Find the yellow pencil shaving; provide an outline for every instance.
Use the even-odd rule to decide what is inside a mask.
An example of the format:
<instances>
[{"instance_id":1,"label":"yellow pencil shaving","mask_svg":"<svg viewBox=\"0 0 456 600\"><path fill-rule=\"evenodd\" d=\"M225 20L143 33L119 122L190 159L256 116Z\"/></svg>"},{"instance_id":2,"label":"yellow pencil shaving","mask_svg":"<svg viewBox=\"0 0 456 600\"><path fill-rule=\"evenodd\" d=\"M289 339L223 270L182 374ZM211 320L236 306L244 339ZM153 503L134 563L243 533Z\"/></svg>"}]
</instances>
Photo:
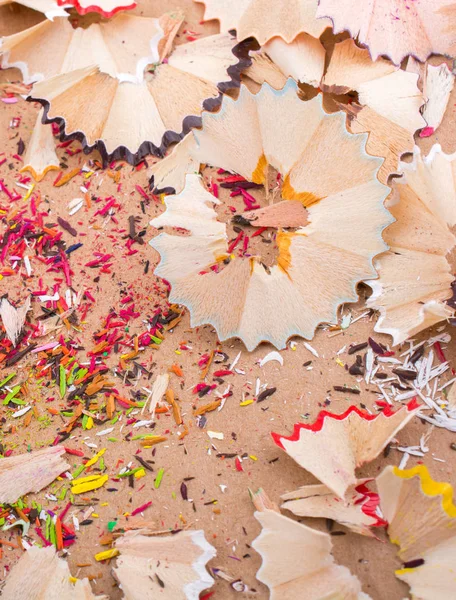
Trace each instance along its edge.
<instances>
[{"instance_id":1,"label":"yellow pencil shaving","mask_svg":"<svg viewBox=\"0 0 456 600\"><path fill-rule=\"evenodd\" d=\"M395 571L395 575L399 577L402 575L409 574L407 573L412 573L416 570L413 568L402 568L404 569L399 569Z\"/></svg>"},{"instance_id":2,"label":"yellow pencil shaving","mask_svg":"<svg viewBox=\"0 0 456 600\"><path fill-rule=\"evenodd\" d=\"M101 476L102 475L93 474L95 475L91 475L75 479L71 481L71 486L77 485L88 482L98 480Z\"/></svg>"},{"instance_id":3,"label":"yellow pencil shaving","mask_svg":"<svg viewBox=\"0 0 456 600\"><path fill-rule=\"evenodd\" d=\"M105 476L101 476L94 480L87 482L83 483L79 483L72 488L71 492L74 494L79 494L94 490L99 488L103 486L108 480L108 476L106 474Z\"/></svg>"},{"instance_id":4,"label":"yellow pencil shaving","mask_svg":"<svg viewBox=\"0 0 456 600\"><path fill-rule=\"evenodd\" d=\"M24 201L27 201L31 195L35 187L35 184L32 184L29 189L25 196L24 197Z\"/></svg>"},{"instance_id":5,"label":"yellow pencil shaving","mask_svg":"<svg viewBox=\"0 0 456 600\"><path fill-rule=\"evenodd\" d=\"M95 464L101 456L105 453L106 449L107 448L103 448L91 459L85 464L85 468L87 469L89 467Z\"/></svg>"},{"instance_id":6,"label":"yellow pencil shaving","mask_svg":"<svg viewBox=\"0 0 456 600\"><path fill-rule=\"evenodd\" d=\"M95 557L96 561L102 561L116 557L120 553L118 549L116 548L112 548L112 549L104 551L101 552L96 554Z\"/></svg>"},{"instance_id":7,"label":"yellow pencil shaving","mask_svg":"<svg viewBox=\"0 0 456 600\"><path fill-rule=\"evenodd\" d=\"M396 476L402 479L410 479L416 476L420 478L421 489L424 494L430 497L441 496L441 505L443 509L450 518L456 518L456 507L453 501L453 489L450 483L444 482L438 482L433 480L426 466L424 465L419 465L410 469L402 470L397 467L393 467L393 471Z\"/></svg>"},{"instance_id":8,"label":"yellow pencil shaving","mask_svg":"<svg viewBox=\"0 0 456 600\"><path fill-rule=\"evenodd\" d=\"M135 472L134 477L137 479L144 477L146 474L144 469L140 469L139 471Z\"/></svg>"}]
</instances>

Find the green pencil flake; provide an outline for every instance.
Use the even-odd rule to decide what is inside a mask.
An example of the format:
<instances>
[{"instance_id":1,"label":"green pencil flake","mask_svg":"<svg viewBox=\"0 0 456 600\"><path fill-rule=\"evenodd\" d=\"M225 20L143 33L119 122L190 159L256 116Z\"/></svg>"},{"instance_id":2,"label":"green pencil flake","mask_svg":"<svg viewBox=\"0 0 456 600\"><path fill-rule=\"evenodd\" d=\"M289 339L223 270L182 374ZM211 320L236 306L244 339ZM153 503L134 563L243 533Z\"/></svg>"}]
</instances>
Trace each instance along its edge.
<instances>
[{"instance_id":1,"label":"green pencil flake","mask_svg":"<svg viewBox=\"0 0 456 600\"><path fill-rule=\"evenodd\" d=\"M153 335L150 336L154 343L157 343L155 344L160 345L162 342L163 341L159 338Z\"/></svg>"},{"instance_id":2,"label":"green pencil flake","mask_svg":"<svg viewBox=\"0 0 456 600\"><path fill-rule=\"evenodd\" d=\"M105 470L105 466L104 459L103 457L100 457L99 464L99 469L103 472Z\"/></svg>"},{"instance_id":3,"label":"green pencil flake","mask_svg":"<svg viewBox=\"0 0 456 600\"><path fill-rule=\"evenodd\" d=\"M80 465L72 474L73 478L77 478L82 472L85 468L85 465Z\"/></svg>"},{"instance_id":4,"label":"green pencil flake","mask_svg":"<svg viewBox=\"0 0 456 600\"><path fill-rule=\"evenodd\" d=\"M154 486L157 490L159 488L164 474L165 470L164 468L160 468L157 474L157 476L154 482Z\"/></svg>"},{"instance_id":5,"label":"green pencil flake","mask_svg":"<svg viewBox=\"0 0 456 600\"><path fill-rule=\"evenodd\" d=\"M67 382L68 384L68 379L73 370L77 367L77 364L74 364L76 360L76 357L71 357L66 364L66 366L67 370L70 366L71 368L67 374Z\"/></svg>"},{"instance_id":6,"label":"green pencil flake","mask_svg":"<svg viewBox=\"0 0 456 600\"><path fill-rule=\"evenodd\" d=\"M25 405L26 403L26 401L19 398L12 398L10 401L15 404L18 405Z\"/></svg>"},{"instance_id":7,"label":"green pencil flake","mask_svg":"<svg viewBox=\"0 0 456 600\"><path fill-rule=\"evenodd\" d=\"M5 399L3 401L3 405L7 405L16 395L20 390L21 389L21 385L17 385L12 388L11 392L9 392Z\"/></svg>"},{"instance_id":8,"label":"green pencil flake","mask_svg":"<svg viewBox=\"0 0 456 600\"><path fill-rule=\"evenodd\" d=\"M114 530L117 524L117 521L113 520L115 521L109 521L107 525L108 530L111 532Z\"/></svg>"},{"instance_id":9,"label":"green pencil flake","mask_svg":"<svg viewBox=\"0 0 456 600\"><path fill-rule=\"evenodd\" d=\"M127 471L121 474L118 474L117 477L124 478L134 474L139 471L143 469L143 467L137 467L137 468Z\"/></svg>"},{"instance_id":10,"label":"green pencil flake","mask_svg":"<svg viewBox=\"0 0 456 600\"><path fill-rule=\"evenodd\" d=\"M82 378L88 373L88 369L79 369L77 372L75 378L74 376L74 380L75 382Z\"/></svg>"},{"instance_id":11,"label":"green pencil flake","mask_svg":"<svg viewBox=\"0 0 456 600\"><path fill-rule=\"evenodd\" d=\"M66 373L65 369L63 365L60 365L59 369L59 373L60 377L59 376L60 382L60 386L59 384L60 390L60 395L62 399L65 395L66 391Z\"/></svg>"},{"instance_id":12,"label":"green pencil flake","mask_svg":"<svg viewBox=\"0 0 456 600\"><path fill-rule=\"evenodd\" d=\"M73 365L67 377L67 385L70 386L73 384L75 378L76 368L77 370L77 365Z\"/></svg>"},{"instance_id":13,"label":"green pencil flake","mask_svg":"<svg viewBox=\"0 0 456 600\"><path fill-rule=\"evenodd\" d=\"M5 385L13 378L17 375L16 374L15 372L10 374L0 382L0 388L1 388Z\"/></svg>"},{"instance_id":14,"label":"green pencil flake","mask_svg":"<svg viewBox=\"0 0 456 600\"><path fill-rule=\"evenodd\" d=\"M52 519L50 521L50 539L51 543L55 546L57 546L57 538L56 534L55 525Z\"/></svg>"},{"instance_id":15,"label":"green pencil flake","mask_svg":"<svg viewBox=\"0 0 456 600\"><path fill-rule=\"evenodd\" d=\"M118 440L117 438L111 437L106 439L109 441L112 442L117 442Z\"/></svg>"},{"instance_id":16,"label":"green pencil flake","mask_svg":"<svg viewBox=\"0 0 456 600\"><path fill-rule=\"evenodd\" d=\"M45 536L47 540L51 539L50 538L50 525L51 519L50 515L46 515Z\"/></svg>"},{"instance_id":17,"label":"green pencil flake","mask_svg":"<svg viewBox=\"0 0 456 600\"><path fill-rule=\"evenodd\" d=\"M110 421L110 424L114 425L118 420L120 415L119 414L119 413L113 417Z\"/></svg>"},{"instance_id":18,"label":"green pencil flake","mask_svg":"<svg viewBox=\"0 0 456 600\"><path fill-rule=\"evenodd\" d=\"M82 426L84 430L86 429L88 420L89 419L88 415L86 415L84 414L82 421Z\"/></svg>"}]
</instances>

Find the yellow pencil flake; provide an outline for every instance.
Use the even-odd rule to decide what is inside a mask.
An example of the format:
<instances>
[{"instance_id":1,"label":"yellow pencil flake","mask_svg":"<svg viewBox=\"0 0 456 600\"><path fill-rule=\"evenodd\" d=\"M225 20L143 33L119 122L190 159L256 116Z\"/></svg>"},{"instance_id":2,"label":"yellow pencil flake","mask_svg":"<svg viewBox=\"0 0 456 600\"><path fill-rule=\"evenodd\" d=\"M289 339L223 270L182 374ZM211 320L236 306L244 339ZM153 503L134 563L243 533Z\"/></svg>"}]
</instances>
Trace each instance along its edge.
<instances>
[{"instance_id":1,"label":"yellow pencil flake","mask_svg":"<svg viewBox=\"0 0 456 600\"><path fill-rule=\"evenodd\" d=\"M102 455L106 452L106 448L102 448L96 455L85 464L85 467L86 469L91 466L95 464Z\"/></svg>"},{"instance_id":2,"label":"yellow pencil flake","mask_svg":"<svg viewBox=\"0 0 456 600\"><path fill-rule=\"evenodd\" d=\"M118 549L116 548L112 548L112 549L100 552L95 555L95 559L98 561L103 561L112 558L116 557L120 553Z\"/></svg>"},{"instance_id":3,"label":"yellow pencil flake","mask_svg":"<svg viewBox=\"0 0 456 600\"><path fill-rule=\"evenodd\" d=\"M249 399L250 400L246 400L240 403L240 407L247 406L253 403L253 400Z\"/></svg>"},{"instance_id":4,"label":"yellow pencil flake","mask_svg":"<svg viewBox=\"0 0 456 600\"><path fill-rule=\"evenodd\" d=\"M99 488L103 486L108 480L108 474L103 476L98 476L91 481L87 481L82 483L75 479L76 485L72 486L71 492L74 494L79 494L94 490ZM81 479L86 479L85 477ZM74 480L72 483L74 484Z\"/></svg>"}]
</instances>

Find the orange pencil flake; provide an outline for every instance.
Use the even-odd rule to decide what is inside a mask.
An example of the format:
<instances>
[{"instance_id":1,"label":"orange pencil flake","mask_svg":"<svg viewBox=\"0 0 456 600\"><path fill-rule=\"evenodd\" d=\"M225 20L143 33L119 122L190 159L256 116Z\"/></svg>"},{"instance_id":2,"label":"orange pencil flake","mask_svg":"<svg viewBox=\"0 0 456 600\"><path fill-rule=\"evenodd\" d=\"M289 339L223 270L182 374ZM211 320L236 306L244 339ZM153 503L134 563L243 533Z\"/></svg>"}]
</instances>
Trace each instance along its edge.
<instances>
[{"instance_id":1,"label":"orange pencil flake","mask_svg":"<svg viewBox=\"0 0 456 600\"><path fill-rule=\"evenodd\" d=\"M173 364L170 368L169 371L175 374L179 377L183 377L184 375L183 371L182 370L177 364Z\"/></svg>"},{"instance_id":2,"label":"orange pencil flake","mask_svg":"<svg viewBox=\"0 0 456 600\"><path fill-rule=\"evenodd\" d=\"M100 375L99 375L90 383L89 383L85 391L86 394L90 396L95 394L99 392L102 388L107 387L113 387L114 383L109 381Z\"/></svg>"},{"instance_id":3,"label":"orange pencil flake","mask_svg":"<svg viewBox=\"0 0 456 600\"><path fill-rule=\"evenodd\" d=\"M166 399L168 403L172 406L173 414L175 421L177 425L181 425L183 422L181 415L179 406L176 401L174 397L174 392L170 389L168 389L165 394Z\"/></svg>"},{"instance_id":4,"label":"orange pencil flake","mask_svg":"<svg viewBox=\"0 0 456 600\"><path fill-rule=\"evenodd\" d=\"M202 406L197 409L193 412L194 416L198 416L215 410L221 405L221 400L219 399L212 402Z\"/></svg>"},{"instance_id":5,"label":"orange pencil flake","mask_svg":"<svg viewBox=\"0 0 456 600\"><path fill-rule=\"evenodd\" d=\"M174 328L182 319L182 315L180 315L171 321L171 322L164 326L165 331L168 331Z\"/></svg>"},{"instance_id":6,"label":"orange pencil flake","mask_svg":"<svg viewBox=\"0 0 456 600\"><path fill-rule=\"evenodd\" d=\"M121 396L117 394L114 394L114 398L118 400L122 403L126 404L131 407L136 407L138 406L137 403L132 401L127 398Z\"/></svg>"},{"instance_id":7,"label":"orange pencil flake","mask_svg":"<svg viewBox=\"0 0 456 600\"><path fill-rule=\"evenodd\" d=\"M64 175L57 181L54 183L54 187L60 187L64 185L77 175L78 175L80 171L80 167L76 167L78 168L73 169Z\"/></svg>"},{"instance_id":8,"label":"orange pencil flake","mask_svg":"<svg viewBox=\"0 0 456 600\"><path fill-rule=\"evenodd\" d=\"M81 404L76 407L73 415L67 425L63 430L63 432L68 433L70 433L74 426L77 421L82 414L83 410L83 406Z\"/></svg>"},{"instance_id":9,"label":"orange pencil flake","mask_svg":"<svg viewBox=\"0 0 456 600\"><path fill-rule=\"evenodd\" d=\"M57 547L58 551L63 549L63 541L62 526L60 518L57 518L55 525L56 539Z\"/></svg>"},{"instance_id":10,"label":"orange pencil flake","mask_svg":"<svg viewBox=\"0 0 456 600\"><path fill-rule=\"evenodd\" d=\"M24 427L28 427L30 424L32 415L32 411L28 411L30 412L26 413L23 423L24 425Z\"/></svg>"},{"instance_id":11,"label":"orange pencil flake","mask_svg":"<svg viewBox=\"0 0 456 600\"><path fill-rule=\"evenodd\" d=\"M15 549L18 549L19 547L18 545L13 543L6 540L4 540L0 539L0 545L3 545L8 546Z\"/></svg>"},{"instance_id":12,"label":"orange pencil flake","mask_svg":"<svg viewBox=\"0 0 456 600\"><path fill-rule=\"evenodd\" d=\"M155 436L157 437L149 438L140 441L141 446L146 447L150 447L168 440L166 439L169 439L165 436Z\"/></svg>"},{"instance_id":13,"label":"orange pencil flake","mask_svg":"<svg viewBox=\"0 0 456 600\"><path fill-rule=\"evenodd\" d=\"M106 411L108 419L112 419L115 409L115 405L114 396L110 395L108 398L106 405Z\"/></svg>"},{"instance_id":14,"label":"orange pencil flake","mask_svg":"<svg viewBox=\"0 0 456 600\"><path fill-rule=\"evenodd\" d=\"M93 348L91 352L94 354L102 352L106 347L108 345L107 341L102 341Z\"/></svg>"},{"instance_id":15,"label":"orange pencil flake","mask_svg":"<svg viewBox=\"0 0 456 600\"><path fill-rule=\"evenodd\" d=\"M209 370L213 360L214 356L214 352L213 349L210 353L207 363L204 368L201 372L200 379L203 380L206 376Z\"/></svg>"}]
</instances>

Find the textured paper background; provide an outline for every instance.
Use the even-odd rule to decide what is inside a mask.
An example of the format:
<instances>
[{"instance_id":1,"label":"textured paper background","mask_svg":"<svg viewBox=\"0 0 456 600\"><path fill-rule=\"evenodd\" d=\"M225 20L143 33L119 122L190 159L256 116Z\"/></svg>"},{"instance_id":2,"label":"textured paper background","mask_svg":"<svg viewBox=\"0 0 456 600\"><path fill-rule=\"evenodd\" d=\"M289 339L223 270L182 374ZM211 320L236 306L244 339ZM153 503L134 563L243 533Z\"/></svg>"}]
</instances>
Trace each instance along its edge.
<instances>
[{"instance_id":1,"label":"textured paper background","mask_svg":"<svg viewBox=\"0 0 456 600\"><path fill-rule=\"evenodd\" d=\"M210 326L191 331L187 314L172 334L168 333L159 351L147 351L142 357L157 375L177 361L184 373L183 388L175 375L171 375L171 386L178 395L190 433L183 442L178 442L173 417L159 416L154 433L169 431L169 441L156 447L154 470L166 468L162 483L157 491L153 484L154 474L149 472L130 489L127 481L112 485L120 490L112 494L102 489L88 495L99 518L78 533L77 543L70 548L69 565L74 576L96 575L93 590L109 594L114 599L122 597L110 574L111 565L96 563L93 556L102 549L98 543L108 521L151 500L154 505L145 512L145 519L155 521L158 529L181 527L180 515L192 527L205 529L207 540L217 548L217 556L210 564L243 581L255 591L243 596L268 599L267 589L254 578L261 560L249 545L259 532L247 490L262 487L278 503L280 494L315 481L273 444L270 431L290 432L294 422L309 413L311 421L323 406L325 399L330 397L329 411L344 411L352 402L372 407L378 394L374 386L361 384L361 396L353 396L332 392L332 385L352 385L356 382L335 360L337 351L345 345L363 342L372 334L374 323L364 319L335 337L320 329L312 343L321 357L313 357L298 338L296 351L283 351L284 367L273 362L260 369L256 362L273 349L265 344L249 355L239 342L223 343L220 348L232 359L242 350L238 366L247 374L227 377L226 381L233 384L233 396L228 399L222 411L210 413L206 429L199 429L190 413L194 398L189 388L199 381L198 358L216 348L217 337ZM149 245L137 246L138 254L125 259L124 241L112 231L112 225L100 230L101 220L94 218L95 207L68 218L67 203L80 195L81 176L59 189L51 186L55 176L51 172L37 187L50 211L49 222L55 222L58 215L70 221L79 232L85 233L84 248L73 255L71 263L76 272L97 250L115 254L114 276L103 275L98 286L92 284L97 308L89 314L81 341L89 350L91 336L111 306L118 306L121 288L134 284L137 307L146 315L152 313L151 306L163 302L164 288L151 274L157 257ZM364 591L377 600L400 600L408 595L408 588L394 577L394 569L401 566L385 534L380 533L381 541L364 538L335 525L334 531L344 531L345 535L333 537L335 559L360 577ZM137 231L147 226L150 219L161 212L162 206L151 203L144 216L140 209L140 197L134 190L135 183L147 187L145 169L136 172L127 165L121 172L122 193L118 193L112 180L101 173L92 179L92 190L104 197L114 194L123 207L115 213L121 227L128 230L128 215L138 215ZM0 150L9 157L15 152L19 136L27 145L36 116L36 107L21 100L15 105L0 104ZM429 439L430 453L423 459L435 479L456 483L456 477L452 469L456 453L449 447L456 437L445 430L435 430ZM136 13L156 17L164 10L184 8L186 16L185 30L209 33L217 32L217 24L201 25L202 7L188 0L165 1L148 0L140 3ZM76 429L76 438L66 445L79 449L83 438L108 448L105 457L108 474L115 475L118 458L128 462L139 447L139 442L110 443L95 435L97 427L88 432ZM10 447L17 444L15 453L26 450L27 444L52 440L60 422L54 416L54 424L42 430L35 425L5 436L2 441ZM419 144L428 149L433 142L440 142L447 153L455 150L454 92L442 127L431 139ZM257 377L278 391L262 404L239 407L243 392L253 391ZM23 298L28 289L37 289L37 283L26 283L18 278L5 278L0 283L0 295L7 291L13 299ZM418 444L420 436L430 428L416 419L397 436L402 446ZM360 476L376 476L386 464L398 464L403 455L393 449L387 459L381 457L358 472ZM243 460L244 473L235 471L234 459L216 458L218 452L254 455L258 460ZM231 599L239 596L225 581L216 580L214 599ZM0 566L0 580L4 575L3 567L13 565L20 553L5 547ZM194 500L196 511L180 498L179 487L184 477L196 477L187 484L189 497ZM7 8L0 13L0 34L9 33L18 20L16 15L7 21ZM19 164L9 159L0 169L0 177L12 185L15 170L8 170L8 163ZM74 276L78 289L92 280L96 273ZM31 394L41 411L45 411L45 395L31 390ZM82 153L68 160L69 167L82 166L87 159ZM224 433L224 440L211 444L207 429ZM175 350L183 339L194 349L176 356ZM19 129L10 130L7 125L14 116L22 116ZM0 72L0 81L18 79L12 71ZM445 351L448 358L455 358L456 345L452 341ZM306 524L325 530L324 520L307 520ZM149 275L143 275L145 260L151 260ZM150 460L152 450L143 450L141 456ZM354 358L341 354L341 361L352 363ZM351 308L355 316L362 312L362 305ZM375 334L375 340L387 343L390 339ZM0 536L14 541L14 535L7 531ZM18 370L25 374L29 363L20 364ZM80 459L69 457L71 465L80 465ZM90 567L78 569L76 563L91 563ZM302 365L310 360L314 369L308 370ZM145 240L150 240L154 230L149 227ZM63 233L68 244L78 241ZM226 493L221 493L220 484L227 485ZM217 498L217 505L203 504ZM44 500L45 506L52 508L55 504ZM447 462L433 461L434 456ZM43 502L43 492L36 497ZM208 396L197 404L209 401ZM412 457L409 466L417 463Z\"/></svg>"}]
</instances>

